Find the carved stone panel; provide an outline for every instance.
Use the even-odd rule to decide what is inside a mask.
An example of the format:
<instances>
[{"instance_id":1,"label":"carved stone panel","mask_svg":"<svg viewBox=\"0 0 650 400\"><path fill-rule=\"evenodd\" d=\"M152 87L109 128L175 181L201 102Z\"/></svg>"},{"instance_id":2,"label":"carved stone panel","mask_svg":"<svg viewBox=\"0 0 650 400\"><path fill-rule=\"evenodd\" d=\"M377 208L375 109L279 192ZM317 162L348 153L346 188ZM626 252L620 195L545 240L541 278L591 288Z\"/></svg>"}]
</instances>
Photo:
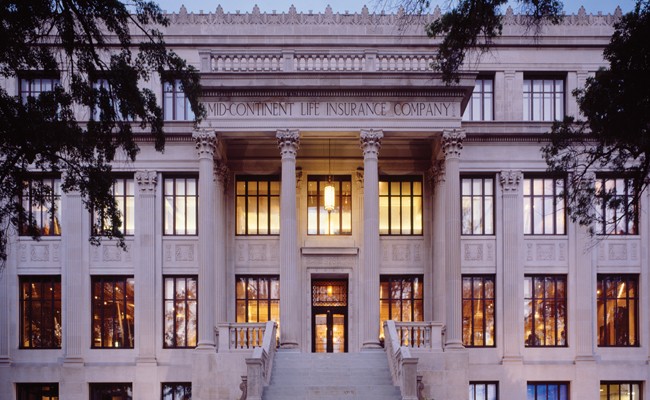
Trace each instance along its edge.
<instances>
[{"instance_id":1,"label":"carved stone panel","mask_svg":"<svg viewBox=\"0 0 650 400\"><path fill-rule=\"evenodd\" d=\"M461 239L461 263L463 267L496 267L495 244L495 239Z\"/></svg>"},{"instance_id":2,"label":"carved stone panel","mask_svg":"<svg viewBox=\"0 0 650 400\"><path fill-rule=\"evenodd\" d=\"M17 247L18 253L18 268L28 268L32 267L45 268L53 268L60 267L61 249L59 241L41 240L43 241L21 241Z\"/></svg>"},{"instance_id":3,"label":"carved stone panel","mask_svg":"<svg viewBox=\"0 0 650 400\"><path fill-rule=\"evenodd\" d=\"M568 266L568 262L567 247L568 243L566 239L557 240L551 239L536 239L526 239L524 249L524 258L526 266L559 267L564 267Z\"/></svg>"},{"instance_id":4,"label":"carved stone panel","mask_svg":"<svg viewBox=\"0 0 650 400\"><path fill-rule=\"evenodd\" d=\"M423 262L425 258L424 249L426 248L423 244L423 239L418 238L417 240L406 240L382 238L381 241L381 262L382 266L391 266L395 267L402 266L423 266Z\"/></svg>"},{"instance_id":5,"label":"carved stone panel","mask_svg":"<svg viewBox=\"0 0 650 400\"><path fill-rule=\"evenodd\" d=\"M635 238L609 238L601 241L598 245L598 266L627 267L633 267L640 266L640 246L639 239Z\"/></svg>"},{"instance_id":6,"label":"carved stone panel","mask_svg":"<svg viewBox=\"0 0 650 400\"><path fill-rule=\"evenodd\" d=\"M132 257L133 241L132 239L125 241L126 249L117 246L117 242L112 241L108 241L100 243L99 246L90 245L90 260L91 266L100 266L102 265L114 267L126 267L131 266Z\"/></svg>"},{"instance_id":7,"label":"carved stone panel","mask_svg":"<svg viewBox=\"0 0 650 400\"><path fill-rule=\"evenodd\" d=\"M358 257L355 255L331 255L303 255L302 260L302 265L306 268L355 268L358 262Z\"/></svg>"},{"instance_id":8,"label":"carved stone panel","mask_svg":"<svg viewBox=\"0 0 650 400\"><path fill-rule=\"evenodd\" d=\"M235 248L236 252L235 257L236 266L248 267L249 266L277 266L278 262L279 244L278 239L275 238L271 239L238 239Z\"/></svg>"},{"instance_id":9,"label":"carved stone panel","mask_svg":"<svg viewBox=\"0 0 650 400\"><path fill-rule=\"evenodd\" d=\"M164 240L163 245L163 267L198 267L198 250L196 238L191 240Z\"/></svg>"}]
</instances>

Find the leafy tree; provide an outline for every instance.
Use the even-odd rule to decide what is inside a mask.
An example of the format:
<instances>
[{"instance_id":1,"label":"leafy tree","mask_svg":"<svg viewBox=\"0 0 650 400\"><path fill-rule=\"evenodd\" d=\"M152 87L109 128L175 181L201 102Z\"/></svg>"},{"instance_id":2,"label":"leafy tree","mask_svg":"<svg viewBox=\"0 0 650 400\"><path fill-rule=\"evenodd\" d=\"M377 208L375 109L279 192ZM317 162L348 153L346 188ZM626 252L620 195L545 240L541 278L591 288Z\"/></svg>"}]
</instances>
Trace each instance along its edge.
<instances>
[{"instance_id":1,"label":"leafy tree","mask_svg":"<svg viewBox=\"0 0 650 400\"><path fill-rule=\"evenodd\" d=\"M6 262L9 228L20 224L36 239L40 234L37 222L27 211L29 204L21 204L19 196L29 173L36 171L61 175L61 188L64 192L78 190L87 209L100 210L113 227L120 224L121 217L111 192L112 181L111 164L122 153L126 159L134 161L139 151L136 138L145 135L153 138L157 151L163 151L165 142L162 110L157 104L155 93L141 85L155 74L180 81L198 120L206 113L198 101L200 89L198 72L175 53L167 49L159 27L169 24L159 7L151 1L132 0L128 5L116 0L11 0L0 3L0 74L6 79L17 79L35 71L59 75L59 85L35 98L22 99L0 87L0 220L3 224L0 234L0 261ZM49 185L33 185L31 205L35 207L47 206L47 198L53 193ZM124 247L122 232L110 229L100 233L119 239L118 243ZM102 78L108 84L100 87L93 82ZM92 237L91 242L98 243L99 237Z\"/></svg>"}]
</instances>

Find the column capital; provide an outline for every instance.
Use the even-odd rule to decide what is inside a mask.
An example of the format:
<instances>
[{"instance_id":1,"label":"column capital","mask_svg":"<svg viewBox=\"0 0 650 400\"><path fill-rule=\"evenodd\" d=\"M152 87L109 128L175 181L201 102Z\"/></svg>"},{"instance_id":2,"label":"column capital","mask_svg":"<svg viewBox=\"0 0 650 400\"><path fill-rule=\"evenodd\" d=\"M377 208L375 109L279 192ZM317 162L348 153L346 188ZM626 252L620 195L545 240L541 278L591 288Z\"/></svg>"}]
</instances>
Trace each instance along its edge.
<instances>
[{"instance_id":1,"label":"column capital","mask_svg":"<svg viewBox=\"0 0 650 400\"><path fill-rule=\"evenodd\" d=\"M303 175L302 167L296 167L295 178L296 176L296 188L298 191L301 187L301 186Z\"/></svg>"},{"instance_id":2,"label":"column capital","mask_svg":"<svg viewBox=\"0 0 650 400\"><path fill-rule=\"evenodd\" d=\"M138 185L139 191L142 194L154 194L156 189L157 181L157 172L152 170L140 170L135 172L135 179Z\"/></svg>"},{"instance_id":3,"label":"column capital","mask_svg":"<svg viewBox=\"0 0 650 400\"><path fill-rule=\"evenodd\" d=\"M215 153L217 145L217 140L215 132L213 130L203 129L198 129L193 132L192 136L196 142L196 147L198 154L199 159L208 158L212 159Z\"/></svg>"},{"instance_id":4,"label":"column capital","mask_svg":"<svg viewBox=\"0 0 650 400\"><path fill-rule=\"evenodd\" d=\"M499 175L499 180L502 186L504 194L517 194L519 190L519 184L523 176L521 171L517 170L502 170Z\"/></svg>"},{"instance_id":5,"label":"column capital","mask_svg":"<svg viewBox=\"0 0 650 400\"><path fill-rule=\"evenodd\" d=\"M227 184L230 172L230 171L226 163L222 161L216 161L214 165L214 180L216 181L217 180L222 183L225 187Z\"/></svg>"},{"instance_id":6,"label":"column capital","mask_svg":"<svg viewBox=\"0 0 650 400\"><path fill-rule=\"evenodd\" d=\"M444 160L433 160L431 166L427 171L427 177L429 181L431 189L435 190L435 187L441 183L445 182L445 164Z\"/></svg>"},{"instance_id":7,"label":"column capital","mask_svg":"<svg viewBox=\"0 0 650 400\"><path fill-rule=\"evenodd\" d=\"M360 146L363 151L364 158L371 156L377 158L379 150L381 146L381 141L384 135L382 130L372 129L362 129L360 132Z\"/></svg>"},{"instance_id":8,"label":"column capital","mask_svg":"<svg viewBox=\"0 0 650 400\"><path fill-rule=\"evenodd\" d=\"M445 155L445 159L456 158L460 158L461 152L463 148L463 141L466 136L465 131L460 129L453 129L449 130L444 130L442 136L442 149Z\"/></svg>"},{"instance_id":9,"label":"column capital","mask_svg":"<svg viewBox=\"0 0 650 400\"><path fill-rule=\"evenodd\" d=\"M364 185L364 168L362 167L357 167L356 172L356 178L359 188L363 189Z\"/></svg>"},{"instance_id":10,"label":"column capital","mask_svg":"<svg viewBox=\"0 0 650 400\"><path fill-rule=\"evenodd\" d=\"M294 129L287 129L283 130L279 130L276 132L276 136L278 144L282 158L288 157L295 158L300 144L300 134L298 130Z\"/></svg>"}]
</instances>

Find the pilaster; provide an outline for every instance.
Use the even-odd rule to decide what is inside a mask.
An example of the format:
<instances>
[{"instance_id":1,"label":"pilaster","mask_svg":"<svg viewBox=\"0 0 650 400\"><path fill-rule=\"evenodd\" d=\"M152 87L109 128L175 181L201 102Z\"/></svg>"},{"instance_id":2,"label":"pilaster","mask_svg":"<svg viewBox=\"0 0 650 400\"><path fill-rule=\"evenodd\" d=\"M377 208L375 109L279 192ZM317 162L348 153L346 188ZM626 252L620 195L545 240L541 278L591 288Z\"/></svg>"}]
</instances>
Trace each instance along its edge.
<instances>
[{"instance_id":1,"label":"pilaster","mask_svg":"<svg viewBox=\"0 0 650 400\"><path fill-rule=\"evenodd\" d=\"M445 261L445 232L446 220L445 199L446 193L444 160L434 160L429 171L430 177L431 189L433 193L433 211L432 224L433 228L432 241L432 258L431 262L433 287L432 311L433 321L445 321L446 287L444 259Z\"/></svg>"},{"instance_id":2,"label":"pilaster","mask_svg":"<svg viewBox=\"0 0 650 400\"><path fill-rule=\"evenodd\" d=\"M227 321L227 291L227 273L226 250L226 204L225 193L230 172L225 162L221 159L215 163L214 177L215 185L215 215L216 239L214 243L215 249L215 270L216 268L215 296L217 301L215 305L215 316L217 324Z\"/></svg>"}]
</instances>

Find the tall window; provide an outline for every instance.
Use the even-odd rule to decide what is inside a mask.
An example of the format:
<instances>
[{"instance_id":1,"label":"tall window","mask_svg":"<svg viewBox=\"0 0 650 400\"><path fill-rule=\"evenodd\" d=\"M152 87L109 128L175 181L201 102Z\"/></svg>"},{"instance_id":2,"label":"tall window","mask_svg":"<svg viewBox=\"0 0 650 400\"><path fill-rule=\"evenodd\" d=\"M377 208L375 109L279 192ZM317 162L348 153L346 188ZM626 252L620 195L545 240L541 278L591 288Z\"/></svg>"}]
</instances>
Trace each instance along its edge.
<instances>
[{"instance_id":1,"label":"tall window","mask_svg":"<svg viewBox=\"0 0 650 400\"><path fill-rule=\"evenodd\" d=\"M568 383L544 382L546 383L528 382L527 387L527 400L569 400L569 392Z\"/></svg>"},{"instance_id":2,"label":"tall window","mask_svg":"<svg viewBox=\"0 0 650 400\"><path fill-rule=\"evenodd\" d=\"M308 234L313 235L350 235L352 232L352 195L351 180L350 176L331 176L332 182L335 189L335 206L333 211L329 212L324 208L324 190L328 183L328 176L308 176Z\"/></svg>"},{"instance_id":3,"label":"tall window","mask_svg":"<svg viewBox=\"0 0 650 400\"><path fill-rule=\"evenodd\" d=\"M495 275L467 275L462 277L462 310L463 344L468 347L495 347Z\"/></svg>"},{"instance_id":4,"label":"tall window","mask_svg":"<svg viewBox=\"0 0 650 400\"><path fill-rule=\"evenodd\" d=\"M639 302L638 289L638 275L607 275L599 274L597 278L597 310L598 332L598 346L639 346L638 335L638 317L639 313L638 306Z\"/></svg>"},{"instance_id":5,"label":"tall window","mask_svg":"<svg viewBox=\"0 0 650 400\"><path fill-rule=\"evenodd\" d=\"M115 94L112 91L111 85L108 79L104 78L100 78L93 81L93 87L99 97L99 104L95 105L92 111L92 119L95 121L99 121L105 108L99 106L105 98L111 106L112 105L116 120L126 121L133 119L128 115L123 113L120 109L121 105L119 99L115 98Z\"/></svg>"},{"instance_id":6,"label":"tall window","mask_svg":"<svg viewBox=\"0 0 650 400\"><path fill-rule=\"evenodd\" d=\"M600 400L641 400L641 383L637 382L600 382Z\"/></svg>"},{"instance_id":7,"label":"tall window","mask_svg":"<svg viewBox=\"0 0 650 400\"><path fill-rule=\"evenodd\" d=\"M92 348L134 348L134 277L116 276L92 276Z\"/></svg>"},{"instance_id":8,"label":"tall window","mask_svg":"<svg viewBox=\"0 0 650 400\"><path fill-rule=\"evenodd\" d=\"M546 347L567 346L566 336L567 332L567 309L566 276L562 275L535 275L533 276L525 276L524 281L524 330L526 347Z\"/></svg>"},{"instance_id":9,"label":"tall window","mask_svg":"<svg viewBox=\"0 0 650 400\"><path fill-rule=\"evenodd\" d=\"M57 276L20 276L20 330L21 336L20 347L34 349L61 348L62 333L61 328L61 277Z\"/></svg>"},{"instance_id":10,"label":"tall window","mask_svg":"<svg viewBox=\"0 0 650 400\"><path fill-rule=\"evenodd\" d=\"M197 220L198 222L198 179L193 177L164 178L164 235L196 235L198 232Z\"/></svg>"},{"instance_id":11,"label":"tall window","mask_svg":"<svg viewBox=\"0 0 650 400\"><path fill-rule=\"evenodd\" d=\"M469 400L498 400L498 382L469 382Z\"/></svg>"},{"instance_id":12,"label":"tall window","mask_svg":"<svg viewBox=\"0 0 650 400\"><path fill-rule=\"evenodd\" d=\"M20 96L23 103L27 103L28 97L38 98L41 93L53 91L56 86L60 84L60 80L57 78L20 78Z\"/></svg>"},{"instance_id":13,"label":"tall window","mask_svg":"<svg viewBox=\"0 0 650 400\"><path fill-rule=\"evenodd\" d=\"M280 226L280 182L278 177L238 177L236 187L236 235L275 235L279 234Z\"/></svg>"},{"instance_id":14,"label":"tall window","mask_svg":"<svg viewBox=\"0 0 650 400\"><path fill-rule=\"evenodd\" d=\"M23 181L20 197L21 204L26 214L27 220L21 217L19 222L21 235L31 235L34 228L43 236L57 236L61 235L61 228L60 224L61 216L61 208L60 204L61 190L60 178L44 178L33 178ZM31 226L33 221L36 226Z\"/></svg>"},{"instance_id":15,"label":"tall window","mask_svg":"<svg viewBox=\"0 0 650 400\"><path fill-rule=\"evenodd\" d=\"M59 400L59 390L58 383L16 383L17 400Z\"/></svg>"},{"instance_id":16,"label":"tall window","mask_svg":"<svg viewBox=\"0 0 650 400\"><path fill-rule=\"evenodd\" d=\"M133 235L135 222L134 201L134 179L118 178L115 179L111 190L116 202L121 218L121 222L119 226L113 226L112 222L106 215L104 211L95 210L94 213L93 233L96 235L104 235L110 233L120 232L124 235Z\"/></svg>"},{"instance_id":17,"label":"tall window","mask_svg":"<svg viewBox=\"0 0 650 400\"><path fill-rule=\"evenodd\" d=\"M380 278L380 322L388 320L403 321L407 322L412 321L423 321L424 314L423 307L423 275L406 276L400 275L382 275Z\"/></svg>"},{"instance_id":18,"label":"tall window","mask_svg":"<svg viewBox=\"0 0 650 400\"><path fill-rule=\"evenodd\" d=\"M463 121L484 121L493 120L493 78L480 78L475 80L475 86L470 100L468 103L462 118Z\"/></svg>"},{"instance_id":19,"label":"tall window","mask_svg":"<svg viewBox=\"0 0 650 400\"><path fill-rule=\"evenodd\" d=\"M637 226L638 220L638 213L634 190L634 182L632 179L618 178L606 178L600 177L596 179L596 204L599 209L600 217L596 228L598 234L611 234L622 235L629 234L634 235L638 234Z\"/></svg>"},{"instance_id":20,"label":"tall window","mask_svg":"<svg viewBox=\"0 0 650 400\"><path fill-rule=\"evenodd\" d=\"M192 391L191 382L177 382L175 383L162 383L161 400L191 400Z\"/></svg>"},{"instance_id":21,"label":"tall window","mask_svg":"<svg viewBox=\"0 0 650 400\"><path fill-rule=\"evenodd\" d=\"M562 235L566 233L565 224L565 208L563 195L566 181L562 178L524 178L523 186L524 230L524 234L557 235Z\"/></svg>"},{"instance_id":22,"label":"tall window","mask_svg":"<svg viewBox=\"0 0 650 400\"><path fill-rule=\"evenodd\" d=\"M562 121L565 113L564 108L564 79L551 78L545 79L524 79L523 86L523 99L524 121Z\"/></svg>"},{"instance_id":23,"label":"tall window","mask_svg":"<svg viewBox=\"0 0 650 400\"><path fill-rule=\"evenodd\" d=\"M380 177L379 182L379 200L380 234L385 235L421 235L423 226L422 217L423 208L422 203L423 194L421 177Z\"/></svg>"},{"instance_id":24,"label":"tall window","mask_svg":"<svg viewBox=\"0 0 650 400\"><path fill-rule=\"evenodd\" d=\"M266 322L271 320L279 322L279 316L280 284L278 276L237 276L236 281L236 316L237 322Z\"/></svg>"},{"instance_id":25,"label":"tall window","mask_svg":"<svg viewBox=\"0 0 650 400\"><path fill-rule=\"evenodd\" d=\"M494 178L480 178L468 177L461 179L462 231L462 235L494 235Z\"/></svg>"},{"instance_id":26,"label":"tall window","mask_svg":"<svg viewBox=\"0 0 650 400\"><path fill-rule=\"evenodd\" d=\"M90 383L90 400L132 400L132 383Z\"/></svg>"},{"instance_id":27,"label":"tall window","mask_svg":"<svg viewBox=\"0 0 650 400\"><path fill-rule=\"evenodd\" d=\"M163 83L163 97L164 119L168 121L174 120L183 121L193 120L195 116L191 108L189 100L184 94L181 81L177 79L178 80L168 80Z\"/></svg>"},{"instance_id":28,"label":"tall window","mask_svg":"<svg viewBox=\"0 0 650 400\"><path fill-rule=\"evenodd\" d=\"M197 280L196 276L178 276L174 277L164 277L164 348L178 348L195 347L197 343L197 305L198 301L197 292Z\"/></svg>"}]
</instances>

